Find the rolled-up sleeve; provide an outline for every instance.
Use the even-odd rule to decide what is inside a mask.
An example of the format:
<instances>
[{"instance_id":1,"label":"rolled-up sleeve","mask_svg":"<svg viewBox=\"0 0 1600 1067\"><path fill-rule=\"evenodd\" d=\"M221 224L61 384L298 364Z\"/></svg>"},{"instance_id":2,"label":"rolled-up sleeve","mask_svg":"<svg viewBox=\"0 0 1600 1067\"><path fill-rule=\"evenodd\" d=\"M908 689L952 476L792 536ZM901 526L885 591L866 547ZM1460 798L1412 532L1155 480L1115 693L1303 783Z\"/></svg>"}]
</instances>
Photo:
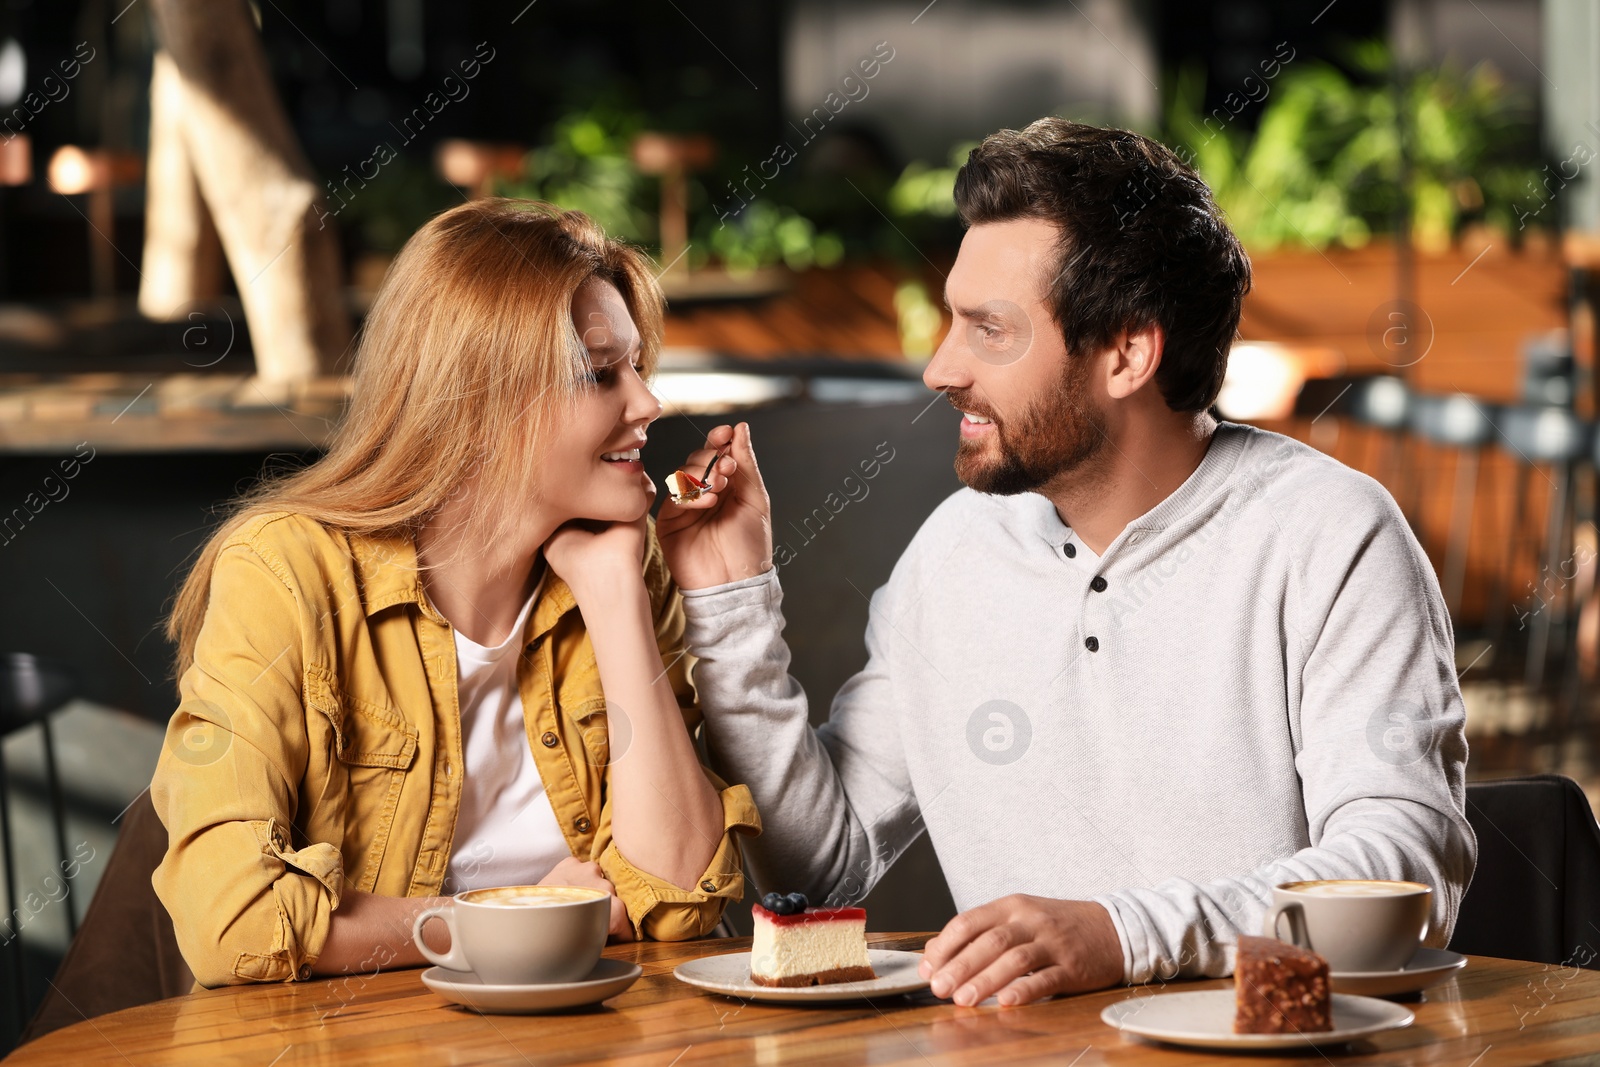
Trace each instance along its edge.
<instances>
[{"instance_id":1,"label":"rolled-up sleeve","mask_svg":"<svg viewBox=\"0 0 1600 1067\"><path fill-rule=\"evenodd\" d=\"M760 820L749 790L743 785L726 786L707 770L707 777L719 788L723 814L723 835L717 850L693 888L686 889L634 867L618 849L614 840L607 841L597 861L625 904L637 938L667 941L684 940L707 935L716 925L728 904L742 899L744 888L741 852L735 834L760 832Z\"/></svg>"},{"instance_id":2,"label":"rolled-up sleeve","mask_svg":"<svg viewBox=\"0 0 1600 1067\"><path fill-rule=\"evenodd\" d=\"M309 753L302 690L301 608L281 569L247 545L226 547L215 562L207 614L197 641L194 663L180 680L181 703L169 724L151 790L153 804L168 832L168 849L151 882L172 918L179 948L200 984L208 986L305 978L322 950L344 881L341 856L335 845L299 840L293 822Z\"/></svg>"}]
</instances>

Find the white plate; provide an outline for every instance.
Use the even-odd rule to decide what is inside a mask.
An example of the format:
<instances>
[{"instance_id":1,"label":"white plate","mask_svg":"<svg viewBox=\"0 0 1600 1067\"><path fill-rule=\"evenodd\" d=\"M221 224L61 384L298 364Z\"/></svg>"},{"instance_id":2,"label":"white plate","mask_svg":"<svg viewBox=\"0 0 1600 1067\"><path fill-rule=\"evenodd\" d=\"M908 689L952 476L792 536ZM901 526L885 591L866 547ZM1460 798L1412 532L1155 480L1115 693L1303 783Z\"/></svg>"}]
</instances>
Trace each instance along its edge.
<instances>
[{"instance_id":1,"label":"white plate","mask_svg":"<svg viewBox=\"0 0 1600 1067\"><path fill-rule=\"evenodd\" d=\"M640 977L642 969L638 963L602 958L587 978L573 983L510 985L484 983L475 973L450 970L435 965L421 972L421 980L429 989L447 1000L482 1013L499 1014L534 1014L593 1004L622 993Z\"/></svg>"},{"instance_id":2,"label":"white plate","mask_svg":"<svg viewBox=\"0 0 1600 1067\"><path fill-rule=\"evenodd\" d=\"M1394 996L1416 993L1447 980L1468 963L1466 957L1458 953L1439 949L1419 948L1414 957L1401 970L1380 972L1334 972L1330 975L1333 992L1368 996Z\"/></svg>"},{"instance_id":3,"label":"white plate","mask_svg":"<svg viewBox=\"0 0 1600 1067\"><path fill-rule=\"evenodd\" d=\"M1368 997L1332 994L1333 1031L1283 1034L1235 1034L1232 1030L1235 1013L1235 991L1230 989L1134 996L1107 1007L1100 1015L1103 1022L1126 1033L1169 1043L1204 1048L1269 1049L1326 1045L1349 1041L1387 1030L1409 1026L1415 1015L1403 1006Z\"/></svg>"},{"instance_id":4,"label":"white plate","mask_svg":"<svg viewBox=\"0 0 1600 1067\"><path fill-rule=\"evenodd\" d=\"M750 977L751 952L726 954L689 961L676 966L673 974L680 980L702 989L743 999L779 1002L812 1002L846 1000L893 995L925 989L930 983L918 975L918 965L923 955L917 952L868 949L869 961L877 977L872 980L803 987L775 987L758 985Z\"/></svg>"}]
</instances>

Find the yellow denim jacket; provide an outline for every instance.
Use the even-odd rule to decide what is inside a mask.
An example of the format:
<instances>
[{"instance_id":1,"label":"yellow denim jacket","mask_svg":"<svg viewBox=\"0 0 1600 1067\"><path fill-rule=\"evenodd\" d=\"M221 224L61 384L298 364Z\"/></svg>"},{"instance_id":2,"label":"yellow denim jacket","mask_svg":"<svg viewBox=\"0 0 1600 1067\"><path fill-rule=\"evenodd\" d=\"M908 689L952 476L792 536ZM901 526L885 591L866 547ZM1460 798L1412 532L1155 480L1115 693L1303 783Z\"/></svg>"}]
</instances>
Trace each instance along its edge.
<instances>
[{"instance_id":1,"label":"yellow denim jacket","mask_svg":"<svg viewBox=\"0 0 1600 1067\"><path fill-rule=\"evenodd\" d=\"M208 609L152 784L152 801L169 834L168 851L152 880L173 920L180 949L203 986L309 978L345 886L390 897L440 894L451 851L463 773L453 631L424 595L411 538L344 535L299 514L276 513L255 518L230 537L215 563ZM612 841L606 775L609 759L606 705L590 640L568 586L551 573L530 615L518 674L528 743L572 855L597 862L615 886L639 937L675 941L707 934L744 888L736 831L759 833L760 819L745 785L726 786L707 770L723 801L725 837L695 887L686 890L632 866ZM684 611L651 527L643 569L663 657L688 730L701 718L682 647Z\"/></svg>"}]
</instances>

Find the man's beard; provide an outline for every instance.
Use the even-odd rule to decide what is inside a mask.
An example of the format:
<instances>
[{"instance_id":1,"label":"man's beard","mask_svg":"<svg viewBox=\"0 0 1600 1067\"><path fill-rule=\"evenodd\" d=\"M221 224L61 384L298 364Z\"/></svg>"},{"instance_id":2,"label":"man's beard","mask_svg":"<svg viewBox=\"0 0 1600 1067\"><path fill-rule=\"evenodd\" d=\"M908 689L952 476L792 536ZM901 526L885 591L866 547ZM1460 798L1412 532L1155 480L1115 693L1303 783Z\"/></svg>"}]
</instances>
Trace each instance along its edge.
<instances>
[{"instance_id":1,"label":"man's beard","mask_svg":"<svg viewBox=\"0 0 1600 1067\"><path fill-rule=\"evenodd\" d=\"M988 446L964 438L960 441L955 461L956 472L964 484L980 492L997 495L1012 495L1039 490L1059 476L1080 467L1101 453L1108 439L1104 419L1090 399L1086 383L1093 361L1068 356L1064 371L1053 389L1010 424L996 422L995 443L1000 453L998 458L987 457ZM946 396L957 409L991 417L995 414L971 403L975 393L967 390L949 390Z\"/></svg>"}]
</instances>

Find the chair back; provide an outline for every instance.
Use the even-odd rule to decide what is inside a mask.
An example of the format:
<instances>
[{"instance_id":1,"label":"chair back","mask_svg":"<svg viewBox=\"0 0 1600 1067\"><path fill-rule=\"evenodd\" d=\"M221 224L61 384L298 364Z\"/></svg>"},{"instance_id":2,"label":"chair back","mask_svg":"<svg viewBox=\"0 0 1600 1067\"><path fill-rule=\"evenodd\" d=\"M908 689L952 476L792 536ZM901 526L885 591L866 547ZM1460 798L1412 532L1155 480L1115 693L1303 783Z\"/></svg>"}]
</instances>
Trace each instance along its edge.
<instances>
[{"instance_id":1,"label":"chair back","mask_svg":"<svg viewBox=\"0 0 1600 1067\"><path fill-rule=\"evenodd\" d=\"M64 665L23 652L0 653L0 728L7 732L29 725L66 704L76 694L76 683L71 671Z\"/></svg>"},{"instance_id":2,"label":"chair back","mask_svg":"<svg viewBox=\"0 0 1600 1067\"><path fill-rule=\"evenodd\" d=\"M1296 397L1292 416L1316 419L1330 414L1336 418L1348 414L1348 404L1345 398L1354 385L1350 380L1340 377L1325 378L1308 378L1302 385Z\"/></svg>"},{"instance_id":3,"label":"chair back","mask_svg":"<svg viewBox=\"0 0 1600 1067\"><path fill-rule=\"evenodd\" d=\"M1359 422L1374 427L1392 430L1403 429L1406 425L1412 401L1412 394L1400 378L1388 375L1380 375L1357 380L1348 398L1350 414Z\"/></svg>"},{"instance_id":4,"label":"chair back","mask_svg":"<svg viewBox=\"0 0 1600 1067\"><path fill-rule=\"evenodd\" d=\"M1476 871L1463 900L1449 947L1458 952L1600 969L1600 828L1591 805L1575 781L1560 775L1539 775L1467 785L1467 815L1479 843Z\"/></svg>"},{"instance_id":5,"label":"chair back","mask_svg":"<svg viewBox=\"0 0 1600 1067\"><path fill-rule=\"evenodd\" d=\"M1531 463L1572 463L1589 452L1592 437L1591 429L1581 417L1563 406L1512 406L1503 409L1499 427L1501 441L1507 449Z\"/></svg>"},{"instance_id":6,"label":"chair back","mask_svg":"<svg viewBox=\"0 0 1600 1067\"><path fill-rule=\"evenodd\" d=\"M1484 403L1460 393L1448 395L1414 395L1408 418L1412 431L1422 438L1436 444L1466 448L1484 445L1494 437L1496 422Z\"/></svg>"},{"instance_id":7,"label":"chair back","mask_svg":"<svg viewBox=\"0 0 1600 1067\"><path fill-rule=\"evenodd\" d=\"M146 791L130 806L90 906L44 1000L21 1036L24 1043L67 1025L121 1009L187 993L193 988L194 977L180 954L171 918L155 893L151 878L167 849L167 834Z\"/></svg>"},{"instance_id":8,"label":"chair back","mask_svg":"<svg viewBox=\"0 0 1600 1067\"><path fill-rule=\"evenodd\" d=\"M1575 360L1569 332L1565 328L1524 337L1521 348L1521 396L1525 403L1545 405L1572 406L1575 376Z\"/></svg>"}]
</instances>

